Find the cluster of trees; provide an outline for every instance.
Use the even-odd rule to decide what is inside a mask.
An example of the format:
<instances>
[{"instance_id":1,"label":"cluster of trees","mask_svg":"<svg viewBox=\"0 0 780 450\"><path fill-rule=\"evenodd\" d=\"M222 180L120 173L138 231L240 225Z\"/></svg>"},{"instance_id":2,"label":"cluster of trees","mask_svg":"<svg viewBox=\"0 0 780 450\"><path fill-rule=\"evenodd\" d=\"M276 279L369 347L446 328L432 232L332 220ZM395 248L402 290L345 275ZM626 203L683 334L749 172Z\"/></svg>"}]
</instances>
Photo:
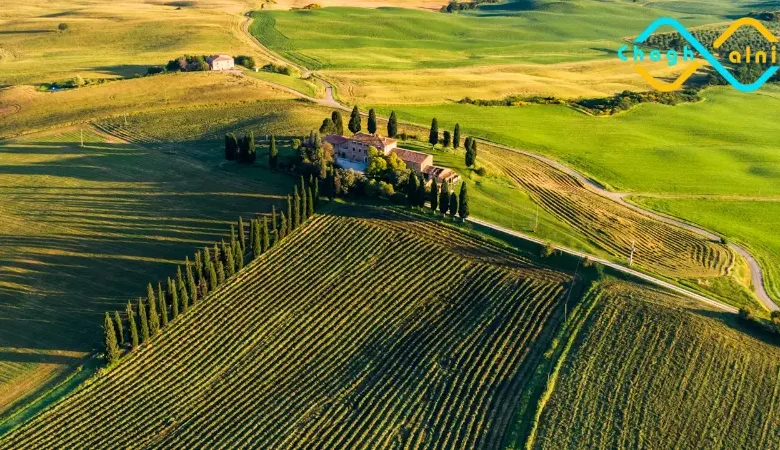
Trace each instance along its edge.
<instances>
[{"instance_id":1,"label":"cluster of trees","mask_svg":"<svg viewBox=\"0 0 780 450\"><path fill-rule=\"evenodd\" d=\"M340 111L333 111L330 118L325 118L322 123L319 130L320 134L325 134L344 135L344 130L343 119ZM355 106L351 112L349 121L347 125L347 129L354 134L362 131L362 117L358 106ZM378 129L377 115L374 109L369 109L367 120L367 133L372 134L377 133ZM398 125L397 116L393 110L388 120L387 127L387 136L394 138L398 135Z\"/></svg>"},{"instance_id":2,"label":"cluster of trees","mask_svg":"<svg viewBox=\"0 0 780 450\"><path fill-rule=\"evenodd\" d=\"M451 1L440 9L440 12L452 13L465 10L472 10L477 8L481 5L487 3L497 3L502 0L474 0L469 2Z\"/></svg>"},{"instance_id":3,"label":"cluster of trees","mask_svg":"<svg viewBox=\"0 0 780 450\"><path fill-rule=\"evenodd\" d=\"M451 146L456 149L460 147L461 137L460 124L456 123L452 133L445 129L440 137L438 122L436 118L433 117L429 133L428 143L433 146L440 144L446 148ZM467 137L464 142L465 156L465 163L467 167L475 167L477 155L477 142L475 138Z\"/></svg>"},{"instance_id":4,"label":"cluster of trees","mask_svg":"<svg viewBox=\"0 0 780 450\"><path fill-rule=\"evenodd\" d=\"M458 103L470 104L481 106L521 106L529 104L567 105L594 115L611 115L623 111L628 110L641 103L658 103L668 105L674 105L687 102L695 102L701 100L697 90L689 88L681 91L666 92L656 91L639 92L625 91L606 98L583 98L568 100L545 96L532 96L528 97L516 96L508 96L502 99L494 100L488 100L472 99L468 97L462 99Z\"/></svg>"},{"instance_id":5,"label":"cluster of trees","mask_svg":"<svg viewBox=\"0 0 780 450\"><path fill-rule=\"evenodd\" d=\"M263 66L262 69L264 71L281 74L290 76L294 74L294 71L292 67L285 65L279 65L270 63Z\"/></svg>"},{"instance_id":6,"label":"cluster of trees","mask_svg":"<svg viewBox=\"0 0 780 450\"><path fill-rule=\"evenodd\" d=\"M155 289L152 283L148 284L146 298L138 298L137 302L128 302L123 315L118 311L105 314L103 329L104 333L105 356L109 363L117 361L125 350L132 350L147 342L171 322L208 296L244 267L247 258L255 259L270 249L300 226L313 215L319 203L319 181L312 177L307 184L301 176L300 185L295 186L292 195L287 196L287 215L282 211L277 215L276 207L272 208L271 217L250 220L247 237L247 228L243 218L239 218L237 225L231 225L229 242L222 241L211 248L206 247L195 254L193 263L186 257L183 270L179 265L175 277L168 277L165 290L162 283L158 282Z\"/></svg>"},{"instance_id":7,"label":"cluster of trees","mask_svg":"<svg viewBox=\"0 0 780 450\"><path fill-rule=\"evenodd\" d=\"M460 195L456 194L453 189L451 193L451 186L446 182L439 188L437 184L437 180L434 178L431 183L431 188L427 193L429 206L434 213L439 212L443 216L448 215L453 218L458 217L462 220L466 220L470 213L469 206L468 186L466 182L461 182ZM419 197L415 206L424 207L424 196L421 205Z\"/></svg>"},{"instance_id":8,"label":"cluster of trees","mask_svg":"<svg viewBox=\"0 0 780 450\"><path fill-rule=\"evenodd\" d=\"M256 147L254 134L251 130L248 134L238 139L232 132L225 135L225 158L232 161L236 159L239 163L246 164L252 164L256 159ZM272 139L272 145L275 149L275 141Z\"/></svg>"},{"instance_id":9,"label":"cluster of trees","mask_svg":"<svg viewBox=\"0 0 780 450\"><path fill-rule=\"evenodd\" d=\"M256 62L254 57L245 55L240 55L235 57L234 62L236 65L240 65L253 70L256 66Z\"/></svg>"},{"instance_id":10,"label":"cluster of trees","mask_svg":"<svg viewBox=\"0 0 780 450\"><path fill-rule=\"evenodd\" d=\"M175 72L182 71L186 72L199 71L207 71L211 69L206 61L208 57L204 55L184 55L169 61L164 68L166 72Z\"/></svg>"}]
</instances>

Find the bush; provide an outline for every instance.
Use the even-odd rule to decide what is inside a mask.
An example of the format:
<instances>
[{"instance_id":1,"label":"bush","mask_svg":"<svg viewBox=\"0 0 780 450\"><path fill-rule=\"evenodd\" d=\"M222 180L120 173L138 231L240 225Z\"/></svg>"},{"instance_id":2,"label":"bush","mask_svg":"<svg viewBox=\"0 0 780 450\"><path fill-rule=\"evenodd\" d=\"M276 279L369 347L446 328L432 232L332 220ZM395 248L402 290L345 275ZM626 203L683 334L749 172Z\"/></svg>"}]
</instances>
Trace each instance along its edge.
<instances>
[{"instance_id":1,"label":"bush","mask_svg":"<svg viewBox=\"0 0 780 450\"><path fill-rule=\"evenodd\" d=\"M243 66L250 69L254 69L256 67L256 63L253 57L244 55L240 55L235 58L235 64Z\"/></svg>"},{"instance_id":2,"label":"bush","mask_svg":"<svg viewBox=\"0 0 780 450\"><path fill-rule=\"evenodd\" d=\"M57 27L58 31L63 32L65 32L69 30L69 25L66 23L59 23Z\"/></svg>"},{"instance_id":3,"label":"bush","mask_svg":"<svg viewBox=\"0 0 780 450\"><path fill-rule=\"evenodd\" d=\"M161 66L151 66L147 68L147 75L152 75L159 74L165 72L165 69Z\"/></svg>"},{"instance_id":4,"label":"bush","mask_svg":"<svg viewBox=\"0 0 780 450\"><path fill-rule=\"evenodd\" d=\"M542 250L541 255L546 258L551 256L555 254L556 250L552 243L548 242L543 246Z\"/></svg>"},{"instance_id":5,"label":"bush","mask_svg":"<svg viewBox=\"0 0 780 450\"><path fill-rule=\"evenodd\" d=\"M474 172L480 176L485 176L486 172L486 169L483 167L479 167L475 169L474 168Z\"/></svg>"},{"instance_id":6,"label":"bush","mask_svg":"<svg viewBox=\"0 0 780 450\"><path fill-rule=\"evenodd\" d=\"M290 76L293 74L293 70L290 66L282 65L271 64L267 64L261 69L268 72L277 73Z\"/></svg>"},{"instance_id":7,"label":"bush","mask_svg":"<svg viewBox=\"0 0 780 450\"><path fill-rule=\"evenodd\" d=\"M739 310L739 317L744 320L752 320L754 316L753 313L752 309L748 307L741 307Z\"/></svg>"}]
</instances>

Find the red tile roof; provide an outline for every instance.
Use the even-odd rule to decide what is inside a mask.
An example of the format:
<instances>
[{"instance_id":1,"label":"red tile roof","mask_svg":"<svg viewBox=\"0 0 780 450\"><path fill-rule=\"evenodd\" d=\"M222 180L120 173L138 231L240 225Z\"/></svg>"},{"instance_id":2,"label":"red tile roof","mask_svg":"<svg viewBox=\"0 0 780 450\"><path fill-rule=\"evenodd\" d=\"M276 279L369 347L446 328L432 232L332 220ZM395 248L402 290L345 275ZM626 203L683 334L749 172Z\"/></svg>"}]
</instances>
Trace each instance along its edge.
<instances>
[{"instance_id":1,"label":"red tile roof","mask_svg":"<svg viewBox=\"0 0 780 450\"><path fill-rule=\"evenodd\" d=\"M391 151L394 153L401 159L405 161L417 163L423 163L430 157L432 161L432 155L426 153L415 151L400 148L396 148Z\"/></svg>"},{"instance_id":2,"label":"red tile roof","mask_svg":"<svg viewBox=\"0 0 780 450\"><path fill-rule=\"evenodd\" d=\"M328 134L330 135L323 136L322 141L329 143L332 145L338 145L342 144L347 141L349 140L343 136L339 135Z\"/></svg>"}]
</instances>

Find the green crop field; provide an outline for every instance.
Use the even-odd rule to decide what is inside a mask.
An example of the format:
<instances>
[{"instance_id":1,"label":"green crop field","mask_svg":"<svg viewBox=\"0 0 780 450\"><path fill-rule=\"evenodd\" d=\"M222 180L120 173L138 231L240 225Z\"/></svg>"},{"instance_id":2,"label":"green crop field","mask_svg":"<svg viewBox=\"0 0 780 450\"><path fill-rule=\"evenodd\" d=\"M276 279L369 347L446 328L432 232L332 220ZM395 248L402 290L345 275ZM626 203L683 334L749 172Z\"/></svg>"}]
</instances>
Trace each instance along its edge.
<instances>
[{"instance_id":1,"label":"green crop field","mask_svg":"<svg viewBox=\"0 0 780 450\"><path fill-rule=\"evenodd\" d=\"M266 253L120 363L32 421L0 440L0 448L44 447L180 447L207 446L281 448L376 448L441 446L445 448L496 448L502 441L520 395L562 318L567 275L537 266L517 254L480 239L420 217L363 206L343 206L315 218Z\"/></svg>"},{"instance_id":2,"label":"green crop field","mask_svg":"<svg viewBox=\"0 0 780 450\"><path fill-rule=\"evenodd\" d=\"M772 113L780 103L780 88L768 85L756 94L744 94L726 87L704 91L706 101L700 103L671 106L655 104L643 104L628 112L608 117L592 117L563 106L535 105L519 107L484 107L469 105L405 106L380 108L383 112L396 111L400 119L420 123L428 123L435 116L441 125L451 129L457 121L466 133L547 155L566 162L616 190L643 193L726 194L755 196L780 194L780 156L776 150L776 127Z\"/></svg>"},{"instance_id":3,"label":"green crop field","mask_svg":"<svg viewBox=\"0 0 780 450\"><path fill-rule=\"evenodd\" d=\"M301 135L313 127L318 119L305 102L277 102L150 112L100 121L99 130L90 126L71 127L0 142L0 262L0 304L4 326L0 328L0 410L5 410L13 403L85 361L85 357L100 344L99 315L108 308L114 308L143 291L144 285L176 264L195 247L215 241L226 233L229 221L265 210L289 193L292 177L224 161L223 135L228 131ZM85 146L79 146L83 129ZM283 140L280 149L288 153Z\"/></svg>"},{"instance_id":4,"label":"green crop field","mask_svg":"<svg viewBox=\"0 0 780 450\"><path fill-rule=\"evenodd\" d=\"M745 246L754 255L761 265L766 275L765 288L776 302L780 302L780 239L777 232L780 221L780 204L777 200L755 201L735 199L703 198L666 198L639 197L631 199L636 203L662 213L682 218L713 230L733 241Z\"/></svg>"},{"instance_id":5,"label":"green crop field","mask_svg":"<svg viewBox=\"0 0 780 450\"><path fill-rule=\"evenodd\" d=\"M554 387L549 391L535 431L535 439L527 447L536 449L617 449L656 448L767 449L780 447L780 353L777 336L746 334L736 318L702 308L651 290L616 284L595 292L583 305L590 305L577 334L570 334L572 344L553 379Z\"/></svg>"}]
</instances>

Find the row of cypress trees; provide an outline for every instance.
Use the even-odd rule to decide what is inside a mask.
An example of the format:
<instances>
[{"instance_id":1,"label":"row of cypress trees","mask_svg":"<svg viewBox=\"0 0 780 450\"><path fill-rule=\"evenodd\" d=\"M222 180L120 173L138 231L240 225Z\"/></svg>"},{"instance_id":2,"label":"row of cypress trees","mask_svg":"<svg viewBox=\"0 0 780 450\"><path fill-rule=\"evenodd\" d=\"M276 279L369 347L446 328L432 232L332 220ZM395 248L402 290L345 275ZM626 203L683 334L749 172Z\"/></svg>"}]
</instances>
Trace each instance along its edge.
<instances>
[{"instance_id":1,"label":"row of cypress trees","mask_svg":"<svg viewBox=\"0 0 780 450\"><path fill-rule=\"evenodd\" d=\"M238 139L232 132L225 135L225 158L228 160L237 160L241 163L246 164L252 164L256 158L256 147L254 133L250 131L248 134Z\"/></svg>"},{"instance_id":2,"label":"row of cypress trees","mask_svg":"<svg viewBox=\"0 0 780 450\"><path fill-rule=\"evenodd\" d=\"M104 333L105 356L109 363L117 361L125 349L132 350L147 342L167 325L222 285L227 280L244 268L247 258L252 260L260 256L301 225L313 215L319 203L319 181L312 177L307 184L301 176L300 185L296 184L292 196L287 195L287 216L283 211L277 216L276 208L272 207L271 217L250 220L247 240L247 228L243 218L239 217L237 225L231 225L229 242L222 241L210 248L206 247L195 254L193 263L186 256L183 271L180 265L175 277L168 277L166 288L158 281L156 288L149 282L146 298L138 298L136 302L128 302L123 315L116 311L111 314L106 311L103 325Z\"/></svg>"},{"instance_id":3,"label":"row of cypress trees","mask_svg":"<svg viewBox=\"0 0 780 450\"><path fill-rule=\"evenodd\" d=\"M343 119L340 111L333 111L330 118L325 118L319 130L320 134L331 134L344 135ZM347 124L347 129L354 134L362 131L362 118L358 106L354 106ZM368 110L367 127L368 134L374 134L378 131L377 116L374 109ZM390 115L387 125L387 136L392 137L396 137L398 130L398 123L394 110Z\"/></svg>"},{"instance_id":4,"label":"row of cypress trees","mask_svg":"<svg viewBox=\"0 0 780 450\"><path fill-rule=\"evenodd\" d=\"M459 197L455 192L450 192L450 184L445 181L440 190L435 177L433 177L430 191L427 191L423 180L412 171L409 177L406 188L406 193L408 202L411 207L415 207L424 208L427 200L433 213L440 212L443 216L448 214L453 218L458 217L462 220L466 220L470 213L469 208L469 201L468 186L465 181L461 183L460 193Z\"/></svg>"}]
</instances>

